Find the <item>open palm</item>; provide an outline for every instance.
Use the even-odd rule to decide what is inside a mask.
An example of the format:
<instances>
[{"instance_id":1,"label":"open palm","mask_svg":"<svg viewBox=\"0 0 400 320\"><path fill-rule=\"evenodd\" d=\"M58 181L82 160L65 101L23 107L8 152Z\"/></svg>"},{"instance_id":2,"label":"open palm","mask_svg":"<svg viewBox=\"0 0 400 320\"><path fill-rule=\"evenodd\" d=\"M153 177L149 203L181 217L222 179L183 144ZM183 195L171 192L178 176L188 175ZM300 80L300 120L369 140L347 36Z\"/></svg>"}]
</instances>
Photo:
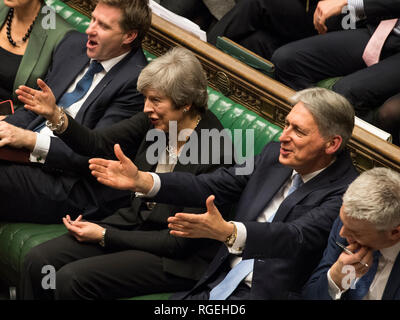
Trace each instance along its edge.
<instances>
[{"instance_id":1,"label":"open palm","mask_svg":"<svg viewBox=\"0 0 400 320\"><path fill-rule=\"evenodd\" d=\"M90 165L89 168L91 171L93 176L95 176L99 182L103 184L116 189L125 190L134 190L138 174L138 169L135 165L129 158L125 156L118 144L114 145L114 152L119 161L108 160L99 158L93 158L89 160Z\"/></svg>"}]
</instances>

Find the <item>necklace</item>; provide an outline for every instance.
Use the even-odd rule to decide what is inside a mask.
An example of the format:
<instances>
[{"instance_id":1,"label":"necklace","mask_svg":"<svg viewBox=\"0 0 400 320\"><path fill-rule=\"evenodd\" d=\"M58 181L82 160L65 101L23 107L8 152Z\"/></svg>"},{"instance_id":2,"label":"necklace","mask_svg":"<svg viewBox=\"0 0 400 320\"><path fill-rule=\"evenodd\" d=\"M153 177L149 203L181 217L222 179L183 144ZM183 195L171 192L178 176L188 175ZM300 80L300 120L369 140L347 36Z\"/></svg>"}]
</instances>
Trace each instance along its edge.
<instances>
[{"instance_id":1,"label":"necklace","mask_svg":"<svg viewBox=\"0 0 400 320\"><path fill-rule=\"evenodd\" d=\"M11 26L14 14L14 8L10 8L7 19L7 36L8 40L12 46L17 47L17 43L12 39L11 32ZM26 42L28 38L29 38L33 28L33 25L37 17L37 15L28 29L25 35L21 41L18 42Z\"/></svg>"},{"instance_id":2,"label":"necklace","mask_svg":"<svg viewBox=\"0 0 400 320\"><path fill-rule=\"evenodd\" d=\"M170 163L175 163L177 162L178 154L178 149L173 145L168 145L166 148L166 150L168 154L169 160L170 158ZM195 130L202 118L200 115L197 119L197 121L195 127L193 128L193 132ZM188 140L189 136L185 139Z\"/></svg>"}]
</instances>

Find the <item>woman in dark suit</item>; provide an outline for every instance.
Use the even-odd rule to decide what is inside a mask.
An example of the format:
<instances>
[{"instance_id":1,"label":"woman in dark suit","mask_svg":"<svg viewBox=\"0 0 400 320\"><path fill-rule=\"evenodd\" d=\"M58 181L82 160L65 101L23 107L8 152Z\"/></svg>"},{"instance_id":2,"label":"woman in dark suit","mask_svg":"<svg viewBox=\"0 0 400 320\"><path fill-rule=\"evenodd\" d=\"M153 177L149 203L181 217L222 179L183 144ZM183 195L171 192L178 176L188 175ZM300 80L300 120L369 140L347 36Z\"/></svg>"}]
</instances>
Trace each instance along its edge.
<instances>
[{"instance_id":1,"label":"woman in dark suit","mask_svg":"<svg viewBox=\"0 0 400 320\"><path fill-rule=\"evenodd\" d=\"M170 236L166 219L178 212L204 212L201 208L188 208L148 202L145 198L132 194L131 208L122 208L99 223L82 221L80 216L74 221L67 215L63 221L69 233L33 248L25 258L22 283L22 298L29 299L53 298L62 299L113 299L160 292L173 292L191 288L201 275L214 255L217 243L208 239L192 240ZM157 172L184 171L198 174L214 170L220 164L211 164L215 142L199 133L204 129L224 129L219 121L207 108L207 81L200 63L190 51L182 48L177 48L156 59L143 69L138 81L138 89L146 98L144 112L104 129L92 131L80 125L58 108L47 108L45 101L33 103L29 98L29 87L21 98L26 103L25 107L44 116L54 125L55 133L77 152L90 156L103 158L105 163L128 175L127 165L133 160L140 170L148 170ZM42 268L46 265L53 265L56 271L56 291L42 289ZM179 142L166 145L160 142L171 140L164 137L167 132L170 138L173 134L175 124ZM187 164L182 160L185 155L192 160ZM218 148L220 155L224 156L224 149ZM111 160L115 154L118 160ZM210 147L204 148L206 142ZM159 139L154 143L155 136Z\"/></svg>"},{"instance_id":2,"label":"woman in dark suit","mask_svg":"<svg viewBox=\"0 0 400 320\"><path fill-rule=\"evenodd\" d=\"M16 1L4 0L0 4L0 102L6 100L13 100L14 104L18 103L15 92L19 85L25 84L31 87L36 87L36 79L45 75L50 64L52 55L54 49L67 32L73 29L70 25L53 11L52 13L48 10L42 10L45 5L44 0L20 0ZM55 20L49 19L48 14L54 14ZM54 20L54 25L49 24Z\"/></svg>"}]
</instances>

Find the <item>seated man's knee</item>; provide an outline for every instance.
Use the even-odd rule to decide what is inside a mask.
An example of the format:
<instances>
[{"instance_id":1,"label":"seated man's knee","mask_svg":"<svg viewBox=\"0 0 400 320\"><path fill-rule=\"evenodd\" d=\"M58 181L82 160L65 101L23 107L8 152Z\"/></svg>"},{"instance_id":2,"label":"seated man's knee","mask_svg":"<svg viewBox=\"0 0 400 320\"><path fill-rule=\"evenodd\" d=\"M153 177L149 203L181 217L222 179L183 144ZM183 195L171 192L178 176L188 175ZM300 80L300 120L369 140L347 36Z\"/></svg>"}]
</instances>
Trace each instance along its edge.
<instances>
[{"instance_id":1,"label":"seated man's knee","mask_svg":"<svg viewBox=\"0 0 400 320\"><path fill-rule=\"evenodd\" d=\"M400 93L386 100L386 101L378 110L377 121L377 125L384 130L389 131L393 136L393 140L398 139L398 135L400 130Z\"/></svg>"},{"instance_id":2,"label":"seated man's knee","mask_svg":"<svg viewBox=\"0 0 400 320\"><path fill-rule=\"evenodd\" d=\"M84 296L85 292L84 288L85 288L82 277L83 275L70 264L67 264L59 270L56 274L56 278L55 299L58 300L63 300L88 299Z\"/></svg>"},{"instance_id":3,"label":"seated man's knee","mask_svg":"<svg viewBox=\"0 0 400 320\"><path fill-rule=\"evenodd\" d=\"M271 60L275 65L277 68L285 70L286 69L290 68L296 60L296 51L293 47L292 44L288 44L278 48L273 54L271 58Z\"/></svg>"},{"instance_id":4,"label":"seated man's knee","mask_svg":"<svg viewBox=\"0 0 400 320\"><path fill-rule=\"evenodd\" d=\"M42 274L43 267L49 264L50 262L48 255L46 254L46 250L42 250L40 246L35 246L25 255L23 263L23 268L24 272L28 272L35 276L36 279L40 274Z\"/></svg>"},{"instance_id":5,"label":"seated man's knee","mask_svg":"<svg viewBox=\"0 0 400 320\"><path fill-rule=\"evenodd\" d=\"M280 81L296 90L302 89L306 86L299 82L299 78L301 78L304 73L301 69L299 62L299 58L298 51L293 43L289 43L289 44L282 46L275 50L271 58L271 62L275 65L275 78Z\"/></svg>"}]
</instances>

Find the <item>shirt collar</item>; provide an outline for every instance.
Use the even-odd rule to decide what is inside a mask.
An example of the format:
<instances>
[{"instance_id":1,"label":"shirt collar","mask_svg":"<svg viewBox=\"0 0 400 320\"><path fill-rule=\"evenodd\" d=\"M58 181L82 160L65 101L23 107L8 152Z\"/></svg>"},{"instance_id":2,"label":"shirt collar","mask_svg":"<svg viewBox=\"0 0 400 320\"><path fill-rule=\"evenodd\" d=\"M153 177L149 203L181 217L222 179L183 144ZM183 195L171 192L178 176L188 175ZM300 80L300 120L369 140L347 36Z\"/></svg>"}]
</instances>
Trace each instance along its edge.
<instances>
[{"instance_id":1,"label":"shirt collar","mask_svg":"<svg viewBox=\"0 0 400 320\"><path fill-rule=\"evenodd\" d=\"M302 179L303 183L305 183L307 182L316 176L327 168L335 162L336 158L335 158L325 167L321 169L308 174L302 175L300 175ZM293 180L293 176L298 173L296 170L293 170L292 174L292 178Z\"/></svg>"},{"instance_id":2,"label":"shirt collar","mask_svg":"<svg viewBox=\"0 0 400 320\"><path fill-rule=\"evenodd\" d=\"M106 73L110 71L115 65L121 61L124 57L128 55L129 51L128 51L119 56L106 60L100 62L104 69ZM92 58L91 61L93 60Z\"/></svg>"},{"instance_id":3,"label":"shirt collar","mask_svg":"<svg viewBox=\"0 0 400 320\"><path fill-rule=\"evenodd\" d=\"M400 240L399 242L390 247L386 248L380 249L380 251L385 260L390 260L388 261L394 262L400 251Z\"/></svg>"}]
</instances>

